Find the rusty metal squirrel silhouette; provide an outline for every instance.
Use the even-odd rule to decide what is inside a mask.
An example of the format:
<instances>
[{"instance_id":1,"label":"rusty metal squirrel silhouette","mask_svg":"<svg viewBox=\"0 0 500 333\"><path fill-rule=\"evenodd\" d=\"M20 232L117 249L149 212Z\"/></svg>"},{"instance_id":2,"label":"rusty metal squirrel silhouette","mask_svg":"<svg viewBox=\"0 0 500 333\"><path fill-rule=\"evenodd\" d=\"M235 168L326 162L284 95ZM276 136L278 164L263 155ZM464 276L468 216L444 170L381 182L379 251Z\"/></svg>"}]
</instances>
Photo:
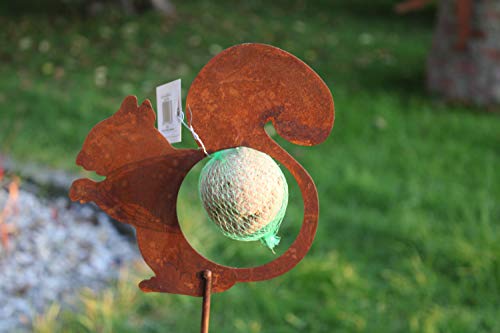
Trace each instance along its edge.
<instances>
[{"instance_id":1,"label":"rusty metal squirrel silhouette","mask_svg":"<svg viewBox=\"0 0 500 333\"><path fill-rule=\"evenodd\" d=\"M113 218L136 227L138 244L145 261L156 274L153 278L140 282L140 288L144 291L166 292L198 296L203 295L203 284L199 274L208 269L213 273L212 292L222 292L238 282L266 280L282 274L294 267L306 254L313 241L317 225L319 205L316 188L311 178L299 163L265 133L264 125L271 121L280 136L293 143L303 145L315 145L325 140L331 132L334 119L333 99L327 86L312 69L291 54L271 46L260 44L241 44L225 50L212 59L199 73L190 88L186 103L192 111L187 117L210 153L231 147L247 146L268 154L289 170L296 180L301 190L304 203L304 220L299 234L290 248L278 258L262 266L246 268L236 268L219 265L203 257L192 248L182 233L177 219L176 206L178 191L185 176L194 165L206 157L201 149L174 149L155 128L155 114L148 99L139 106L135 97L128 96L114 115L98 124L90 132L77 159L77 164L107 178L99 183L86 179L75 180L70 190L70 198L75 201L87 202L93 201Z\"/></svg>"}]
</instances>

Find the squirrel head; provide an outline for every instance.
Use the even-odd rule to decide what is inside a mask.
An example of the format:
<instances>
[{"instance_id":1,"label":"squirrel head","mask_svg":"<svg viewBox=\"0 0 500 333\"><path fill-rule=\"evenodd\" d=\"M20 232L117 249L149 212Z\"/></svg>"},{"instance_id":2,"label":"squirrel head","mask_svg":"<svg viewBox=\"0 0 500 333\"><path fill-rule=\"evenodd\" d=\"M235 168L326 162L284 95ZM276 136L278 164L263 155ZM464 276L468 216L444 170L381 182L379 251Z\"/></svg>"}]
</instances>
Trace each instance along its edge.
<instances>
[{"instance_id":1,"label":"squirrel head","mask_svg":"<svg viewBox=\"0 0 500 333\"><path fill-rule=\"evenodd\" d=\"M104 176L116 169L127 164L163 154L173 149L168 142L155 128L155 121L156 117L149 100L145 100L139 107L135 96L129 96L124 99L119 110L112 116L96 125L89 133L80 152L77 157L76 163L87 170L94 171L98 174Z\"/></svg>"}]
</instances>

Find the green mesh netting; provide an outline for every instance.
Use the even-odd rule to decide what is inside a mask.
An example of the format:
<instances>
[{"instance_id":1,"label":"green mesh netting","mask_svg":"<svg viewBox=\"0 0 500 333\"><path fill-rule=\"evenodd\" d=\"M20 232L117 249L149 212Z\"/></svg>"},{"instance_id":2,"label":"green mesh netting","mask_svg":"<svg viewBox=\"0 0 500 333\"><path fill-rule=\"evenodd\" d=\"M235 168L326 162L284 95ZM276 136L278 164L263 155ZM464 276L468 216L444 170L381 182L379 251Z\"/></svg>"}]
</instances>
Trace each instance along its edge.
<instances>
[{"instance_id":1,"label":"green mesh netting","mask_svg":"<svg viewBox=\"0 0 500 333\"><path fill-rule=\"evenodd\" d=\"M266 154L247 147L240 147L223 150L212 154L209 161L202 170L199 182L200 197L211 221L215 223L224 235L236 240L245 241L252 241L259 240L272 250L279 243L280 239L277 235L278 230L284 217L288 201L288 186L285 178L281 170L274 160Z\"/></svg>"}]
</instances>

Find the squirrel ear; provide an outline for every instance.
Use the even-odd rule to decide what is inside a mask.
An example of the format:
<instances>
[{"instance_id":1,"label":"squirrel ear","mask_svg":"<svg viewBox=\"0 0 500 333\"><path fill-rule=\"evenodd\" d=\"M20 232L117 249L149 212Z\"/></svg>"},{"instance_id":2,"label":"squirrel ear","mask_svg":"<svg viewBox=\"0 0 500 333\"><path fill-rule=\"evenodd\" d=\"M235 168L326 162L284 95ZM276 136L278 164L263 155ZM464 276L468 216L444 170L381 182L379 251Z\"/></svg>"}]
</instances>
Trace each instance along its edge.
<instances>
[{"instance_id":1,"label":"squirrel ear","mask_svg":"<svg viewBox=\"0 0 500 333\"><path fill-rule=\"evenodd\" d=\"M136 96L129 95L124 99L118 112L119 114L124 115L132 114L140 121L145 121L149 125L154 126L156 119L155 113L152 107L151 102L147 99L138 107L138 100Z\"/></svg>"},{"instance_id":2,"label":"squirrel ear","mask_svg":"<svg viewBox=\"0 0 500 333\"><path fill-rule=\"evenodd\" d=\"M120 108L119 112L126 113L130 113L136 111L136 110L138 106L138 101L136 96L128 95L123 101Z\"/></svg>"},{"instance_id":3,"label":"squirrel ear","mask_svg":"<svg viewBox=\"0 0 500 333\"><path fill-rule=\"evenodd\" d=\"M149 99L147 99L143 101L143 102L139 107L138 112L139 117L144 120L150 125L154 126L156 121L156 116Z\"/></svg>"},{"instance_id":4,"label":"squirrel ear","mask_svg":"<svg viewBox=\"0 0 500 333\"><path fill-rule=\"evenodd\" d=\"M141 111L143 108L152 109L152 105L149 99L147 99L143 101L139 108Z\"/></svg>"}]
</instances>

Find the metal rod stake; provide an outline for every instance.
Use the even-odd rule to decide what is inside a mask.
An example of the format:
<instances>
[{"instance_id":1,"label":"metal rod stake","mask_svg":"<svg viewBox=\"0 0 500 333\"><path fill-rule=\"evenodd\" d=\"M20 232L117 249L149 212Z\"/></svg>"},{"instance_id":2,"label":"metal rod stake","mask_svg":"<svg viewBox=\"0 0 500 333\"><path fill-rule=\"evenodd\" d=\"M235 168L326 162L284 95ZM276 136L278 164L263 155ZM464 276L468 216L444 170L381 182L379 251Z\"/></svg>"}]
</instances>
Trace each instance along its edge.
<instances>
[{"instance_id":1,"label":"metal rod stake","mask_svg":"<svg viewBox=\"0 0 500 333\"><path fill-rule=\"evenodd\" d=\"M208 333L209 331L210 309L211 299L212 277L212 272L209 270L205 270L203 273L203 278L205 281L204 293L203 298L202 310L201 333Z\"/></svg>"}]
</instances>

